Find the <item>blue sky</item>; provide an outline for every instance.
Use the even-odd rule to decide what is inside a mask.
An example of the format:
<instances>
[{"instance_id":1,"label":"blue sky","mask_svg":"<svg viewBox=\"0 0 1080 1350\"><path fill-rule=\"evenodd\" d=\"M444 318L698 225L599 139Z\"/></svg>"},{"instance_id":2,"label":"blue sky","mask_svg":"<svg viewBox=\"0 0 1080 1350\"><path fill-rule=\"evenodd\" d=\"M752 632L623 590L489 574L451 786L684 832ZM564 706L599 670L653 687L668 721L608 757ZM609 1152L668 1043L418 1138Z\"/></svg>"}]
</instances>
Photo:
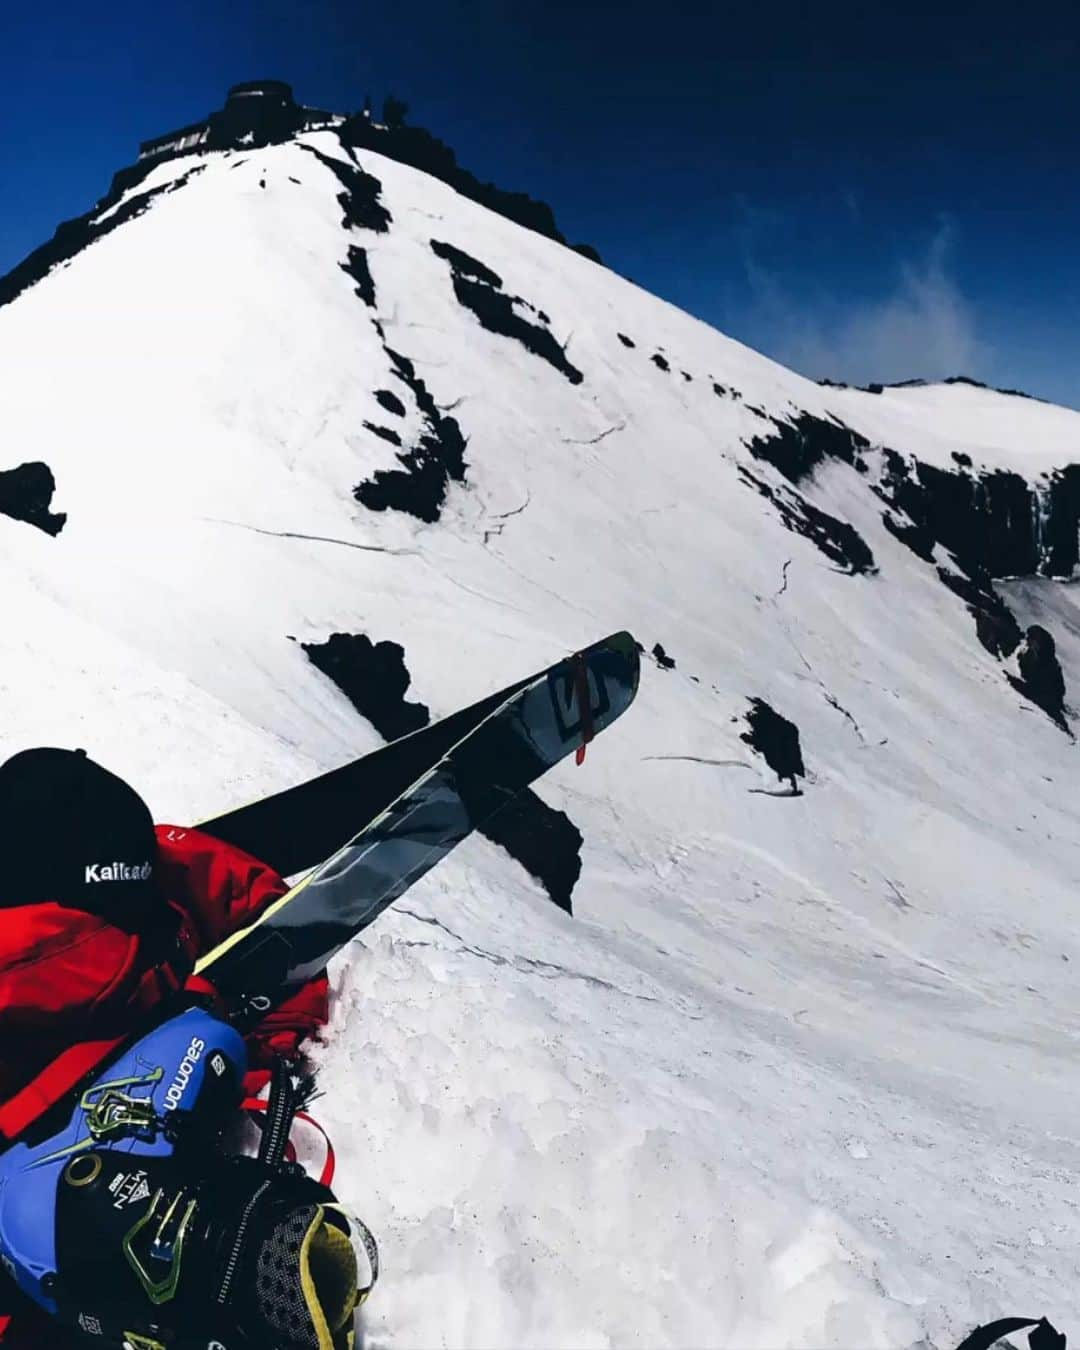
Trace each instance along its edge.
<instances>
[{"instance_id":1,"label":"blue sky","mask_svg":"<svg viewBox=\"0 0 1080 1350\"><path fill-rule=\"evenodd\" d=\"M44 11L0 5L0 272L103 194L113 170L132 160L139 142L219 107L228 84L265 75L288 79L303 101L347 111L393 90L411 102L410 118L440 134L477 175L549 200L568 236L594 244L618 271L752 345L812 375L859 381L966 373L1080 407L1080 12L1074 4L848 3L566 3L562 0L374 5L327 0L192 0L184 5L56 1Z\"/></svg>"}]
</instances>

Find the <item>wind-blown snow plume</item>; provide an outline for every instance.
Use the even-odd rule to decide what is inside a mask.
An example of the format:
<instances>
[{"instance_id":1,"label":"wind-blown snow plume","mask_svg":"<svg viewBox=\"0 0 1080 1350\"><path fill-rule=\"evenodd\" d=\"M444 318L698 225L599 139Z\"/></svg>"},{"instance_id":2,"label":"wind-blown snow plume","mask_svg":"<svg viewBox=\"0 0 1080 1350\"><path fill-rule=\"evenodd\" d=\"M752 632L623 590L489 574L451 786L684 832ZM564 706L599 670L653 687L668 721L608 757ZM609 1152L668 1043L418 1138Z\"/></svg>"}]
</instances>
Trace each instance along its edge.
<instances>
[{"instance_id":1,"label":"wind-blown snow plume","mask_svg":"<svg viewBox=\"0 0 1080 1350\"><path fill-rule=\"evenodd\" d=\"M980 337L976 311L952 276L953 230L947 221L938 226L925 249L899 261L894 274L883 278L880 293L841 306L835 297L818 296L814 302L794 296L771 270L749 252L744 262L753 298L751 328L781 360L808 376L856 384L900 380L914 375L935 380L962 372L981 374L993 364L986 342Z\"/></svg>"}]
</instances>

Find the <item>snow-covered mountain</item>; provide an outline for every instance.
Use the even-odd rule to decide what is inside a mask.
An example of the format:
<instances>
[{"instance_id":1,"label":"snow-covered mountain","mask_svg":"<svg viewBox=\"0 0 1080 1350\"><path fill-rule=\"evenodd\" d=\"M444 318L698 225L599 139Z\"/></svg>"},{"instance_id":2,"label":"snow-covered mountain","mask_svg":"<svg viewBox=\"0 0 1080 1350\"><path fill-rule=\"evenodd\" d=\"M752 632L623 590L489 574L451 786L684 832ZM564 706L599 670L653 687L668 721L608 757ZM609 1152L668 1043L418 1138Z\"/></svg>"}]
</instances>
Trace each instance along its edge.
<instances>
[{"instance_id":1,"label":"snow-covered mountain","mask_svg":"<svg viewBox=\"0 0 1080 1350\"><path fill-rule=\"evenodd\" d=\"M341 1191L381 1236L386 1274L364 1322L367 1346L952 1347L973 1324L1014 1311L1080 1324L1076 1247L1080 1088L1075 1066L1080 807L1068 696L1080 675L1080 620L1073 586L1080 512L1080 414L963 383L865 391L816 386L577 254L328 127L264 146L195 151L152 163L0 287L0 556L3 565L2 754L36 743L81 745L141 787L159 819L189 822L352 758L427 716L440 716L614 629L630 627L648 653L638 704L575 768L553 771L508 842L474 838L379 921L339 962L321 1112L343 1155ZM573 918L549 900L573 890Z\"/></svg>"}]
</instances>

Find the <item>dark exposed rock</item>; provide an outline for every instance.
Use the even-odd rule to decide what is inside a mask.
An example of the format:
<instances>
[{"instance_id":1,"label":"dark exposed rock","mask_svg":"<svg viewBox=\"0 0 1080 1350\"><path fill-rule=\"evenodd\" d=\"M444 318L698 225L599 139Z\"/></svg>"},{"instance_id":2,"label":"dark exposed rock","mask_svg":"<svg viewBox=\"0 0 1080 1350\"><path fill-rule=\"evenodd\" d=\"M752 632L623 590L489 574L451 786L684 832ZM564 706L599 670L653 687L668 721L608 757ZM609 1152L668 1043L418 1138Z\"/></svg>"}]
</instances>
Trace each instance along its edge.
<instances>
[{"instance_id":1,"label":"dark exposed rock","mask_svg":"<svg viewBox=\"0 0 1080 1350\"><path fill-rule=\"evenodd\" d=\"M379 180L355 164L347 163L325 154L309 144L300 147L312 154L337 177L344 190L337 199L343 211L342 226L346 228L367 228L379 233L387 233L393 217L380 201L382 186Z\"/></svg>"},{"instance_id":2,"label":"dark exposed rock","mask_svg":"<svg viewBox=\"0 0 1080 1350\"><path fill-rule=\"evenodd\" d=\"M394 740L431 723L427 706L404 700L411 681L401 645L387 641L373 643L366 636L335 633L325 643L302 643L303 649L315 666L329 677L385 740ZM582 834L565 813L548 806L533 790L527 789L507 803L480 832L505 850L545 888L553 902L568 913L572 913L572 893L581 871Z\"/></svg>"},{"instance_id":3,"label":"dark exposed rock","mask_svg":"<svg viewBox=\"0 0 1080 1350\"><path fill-rule=\"evenodd\" d=\"M1080 473L1073 465L1054 475L1049 492L1050 508L1040 534L1037 524L1040 507L1038 491L1018 475L1002 471L971 473L969 456L954 453L957 470L942 470L885 450L883 454L885 469L877 491L894 509L883 514L885 527L922 559L933 563L935 545L948 550L959 570L937 566L940 581L963 600L974 620L979 643L999 660L1013 655L1024 635L1007 602L995 591L994 578L1019 575L1070 575L1076 560ZM1064 714L1065 683L1049 632L1033 627L1022 651L1027 671L1020 680L1008 676L1013 686L1067 730Z\"/></svg>"},{"instance_id":4,"label":"dark exposed rock","mask_svg":"<svg viewBox=\"0 0 1080 1350\"><path fill-rule=\"evenodd\" d=\"M392 429L375 424L369 421L364 421L363 426L368 430L382 439L396 446L400 447L402 443L401 437L397 432Z\"/></svg>"},{"instance_id":5,"label":"dark exposed rock","mask_svg":"<svg viewBox=\"0 0 1080 1350\"><path fill-rule=\"evenodd\" d=\"M399 510L429 523L438 521L446 489L447 475L436 459L420 447L398 456L404 467L399 470L377 470L373 478L357 486L353 494L365 506L373 510Z\"/></svg>"},{"instance_id":6,"label":"dark exposed rock","mask_svg":"<svg viewBox=\"0 0 1080 1350\"><path fill-rule=\"evenodd\" d=\"M925 562L936 565L935 548L949 552L957 567L936 566L941 583L963 600L975 622L977 638L987 651L1002 660L1016 651L1024 635L1015 617L994 586L994 578L1040 575L1069 577L1080 560L1080 466L1070 466L1051 475L1047 486L1031 485L1016 472L975 470L967 453L953 452L956 469L942 469L882 447L882 473L873 491L887 504L882 519L889 532ZM864 469L868 442L841 424L802 414L791 424L778 424L776 435L754 439L749 448L756 458L767 460L792 483L797 483L829 457ZM1045 639L1035 636L1028 661L1037 663L1040 675L1011 682L1063 726L1064 680L1059 690L1054 670L1060 673L1050 638L1050 662ZM817 519L800 504L775 492L744 471L744 477L778 505L786 525L812 538L827 552L842 542L831 529L823 538L818 531L832 518Z\"/></svg>"},{"instance_id":7,"label":"dark exposed rock","mask_svg":"<svg viewBox=\"0 0 1080 1350\"><path fill-rule=\"evenodd\" d=\"M566 814L549 806L532 789L527 789L504 806L481 831L490 841L501 846L543 886L554 903L568 913L572 913L572 893L582 868L580 852L583 839L581 833Z\"/></svg>"},{"instance_id":8,"label":"dark exposed rock","mask_svg":"<svg viewBox=\"0 0 1080 1350\"><path fill-rule=\"evenodd\" d=\"M147 164L116 176L110 192L88 213L60 224L51 239L28 256L0 279L0 307L9 303L24 291L41 280L56 267L70 261L86 248L126 223L148 211L157 199L181 189L206 167L200 164L173 180L158 187L132 196L118 205L126 192L142 181L154 166Z\"/></svg>"},{"instance_id":9,"label":"dark exposed rock","mask_svg":"<svg viewBox=\"0 0 1080 1350\"><path fill-rule=\"evenodd\" d=\"M992 578L1035 575L1068 578L1080 562L1080 465L1070 465L1053 473L1045 485L1027 483L1020 475L1002 470L971 472L969 456L955 453L957 470L945 470L909 460L886 448L879 495L908 517L917 533L907 533L906 542L920 541L919 554L925 557L927 540L942 544L969 574L982 569Z\"/></svg>"},{"instance_id":10,"label":"dark exposed rock","mask_svg":"<svg viewBox=\"0 0 1080 1350\"><path fill-rule=\"evenodd\" d=\"M920 388L939 383L946 385L964 385L976 388L991 390L997 393L1041 402L1045 401L1018 389L991 386L983 382L970 377L960 375L945 378L939 381L928 380L921 378L912 378L900 381L882 382L874 382L861 386L853 386L847 383L826 378L821 378L816 381L820 386L842 389L856 388L862 392L881 394L886 389Z\"/></svg>"},{"instance_id":11,"label":"dark exposed rock","mask_svg":"<svg viewBox=\"0 0 1080 1350\"><path fill-rule=\"evenodd\" d=\"M1007 396L1018 397L1033 401L1046 402L1044 400L1018 389L991 386L983 382L967 376L960 375L944 378L943 383L947 385L965 385L981 389L988 389Z\"/></svg>"},{"instance_id":12,"label":"dark exposed rock","mask_svg":"<svg viewBox=\"0 0 1080 1350\"><path fill-rule=\"evenodd\" d=\"M868 392L874 394L882 394L884 387L881 383L872 383L865 386L853 386L843 381L839 381L828 378L821 378L816 381L820 386L845 390L853 387L859 389L863 392Z\"/></svg>"},{"instance_id":13,"label":"dark exposed rock","mask_svg":"<svg viewBox=\"0 0 1080 1350\"><path fill-rule=\"evenodd\" d=\"M393 740L427 725L430 719L428 708L423 704L406 702L404 696L412 680L404 662L404 649L398 644L388 641L373 643L366 635L336 632L324 643L302 643L303 649L313 664L337 685L361 715L367 719L385 740Z\"/></svg>"},{"instance_id":14,"label":"dark exposed rock","mask_svg":"<svg viewBox=\"0 0 1080 1350\"><path fill-rule=\"evenodd\" d=\"M936 542L931 532L926 528L908 520L895 517L891 511L886 510L882 515L883 524L889 532L925 562L934 563L934 550Z\"/></svg>"},{"instance_id":15,"label":"dark exposed rock","mask_svg":"<svg viewBox=\"0 0 1080 1350\"><path fill-rule=\"evenodd\" d=\"M383 409L399 417L404 417L406 412L405 404L392 392L388 390L377 390L374 395L377 401Z\"/></svg>"},{"instance_id":16,"label":"dark exposed rock","mask_svg":"<svg viewBox=\"0 0 1080 1350\"><path fill-rule=\"evenodd\" d=\"M1030 487L1020 475L1000 470L977 475L961 470L944 470L915 460L909 461L892 450L883 451L885 466L878 492L913 523L923 536L943 545L969 574L979 569L994 577L1030 574L1038 569L1034 505Z\"/></svg>"},{"instance_id":17,"label":"dark exposed rock","mask_svg":"<svg viewBox=\"0 0 1080 1350\"><path fill-rule=\"evenodd\" d=\"M943 567L938 567L938 577L947 588L964 600L975 621L978 639L985 649L993 655L1002 658L1008 657L1018 646L1022 636L1020 627L1008 606L994 589L990 577L984 573L972 577L955 573Z\"/></svg>"},{"instance_id":18,"label":"dark exposed rock","mask_svg":"<svg viewBox=\"0 0 1080 1350\"><path fill-rule=\"evenodd\" d=\"M421 377L416 373L414 365L409 359L387 347L386 351L393 365L395 376L410 389L414 397L417 407L440 440L440 453L449 477L459 482L464 479L466 467L464 456L466 444L455 419L444 415L439 409Z\"/></svg>"},{"instance_id":19,"label":"dark exposed rock","mask_svg":"<svg viewBox=\"0 0 1080 1350\"><path fill-rule=\"evenodd\" d=\"M656 660L657 664L661 669L668 670L676 668L676 663L674 659L669 657L661 643L656 643L652 651L652 654Z\"/></svg>"},{"instance_id":20,"label":"dark exposed rock","mask_svg":"<svg viewBox=\"0 0 1080 1350\"><path fill-rule=\"evenodd\" d=\"M838 422L820 418L804 411L791 421L774 423L776 430L773 434L753 438L747 446L754 457L769 463L795 485L811 474L825 459L836 459L853 466L860 462L870 443L866 439Z\"/></svg>"},{"instance_id":21,"label":"dark exposed rock","mask_svg":"<svg viewBox=\"0 0 1080 1350\"><path fill-rule=\"evenodd\" d=\"M1065 680L1056 652L1056 646L1052 635L1044 628L1038 625L1029 627L1017 654L1017 660L1021 675L1019 681L1010 675L1010 682L1027 698L1045 711L1060 728L1068 730L1065 718Z\"/></svg>"},{"instance_id":22,"label":"dark exposed rock","mask_svg":"<svg viewBox=\"0 0 1080 1350\"><path fill-rule=\"evenodd\" d=\"M650 358L654 364L661 370L665 372L670 371L670 365L664 356L660 353L656 353Z\"/></svg>"},{"instance_id":23,"label":"dark exposed rock","mask_svg":"<svg viewBox=\"0 0 1080 1350\"><path fill-rule=\"evenodd\" d=\"M52 536L58 535L66 522L66 513L52 513L49 509L55 488L55 481L51 469L43 462L36 461L23 464L11 470L0 472L0 512L16 520L31 524Z\"/></svg>"},{"instance_id":24,"label":"dark exposed rock","mask_svg":"<svg viewBox=\"0 0 1080 1350\"><path fill-rule=\"evenodd\" d=\"M617 336L622 345L627 348L632 349L636 347L636 343L628 336L620 332Z\"/></svg>"},{"instance_id":25,"label":"dark exposed rock","mask_svg":"<svg viewBox=\"0 0 1080 1350\"><path fill-rule=\"evenodd\" d=\"M348 248L347 262L339 264L342 270L356 282L355 292L369 307L374 308L376 304L376 293L374 281L371 274L366 249L350 244Z\"/></svg>"},{"instance_id":26,"label":"dark exposed rock","mask_svg":"<svg viewBox=\"0 0 1080 1350\"><path fill-rule=\"evenodd\" d=\"M871 574L877 572L877 566L871 549L852 526L831 516L808 501L797 491L779 486L775 489L742 467L739 473L746 484L753 487L776 507L785 526L793 532L809 539L832 562L850 574Z\"/></svg>"},{"instance_id":27,"label":"dark exposed rock","mask_svg":"<svg viewBox=\"0 0 1080 1350\"><path fill-rule=\"evenodd\" d=\"M500 290L504 282L499 275L483 263L450 244L432 239L431 248L436 255L450 263L453 272L467 277Z\"/></svg>"},{"instance_id":28,"label":"dark exposed rock","mask_svg":"<svg viewBox=\"0 0 1080 1350\"><path fill-rule=\"evenodd\" d=\"M1048 508L1042 524L1040 571L1044 576L1068 578L1080 563L1080 465L1073 464L1053 473L1048 493ZM1038 514L1040 503L1035 508Z\"/></svg>"},{"instance_id":29,"label":"dark exposed rock","mask_svg":"<svg viewBox=\"0 0 1080 1350\"><path fill-rule=\"evenodd\" d=\"M790 781L792 788L798 793L798 777L805 777L806 772L801 752L800 737L798 727L773 709L765 700L756 697L750 699L751 706L746 718L750 730L741 734L740 739L762 755L779 779Z\"/></svg>"},{"instance_id":30,"label":"dark exposed rock","mask_svg":"<svg viewBox=\"0 0 1080 1350\"><path fill-rule=\"evenodd\" d=\"M493 271L453 246L432 239L431 246L435 253L450 263L453 287L458 301L475 315L486 330L516 340L531 353L546 361L575 385L582 382L583 374L566 359L564 350L548 327L530 321L517 312L516 306L526 307L536 314L541 313L519 297L510 296L502 290L502 279Z\"/></svg>"},{"instance_id":31,"label":"dark exposed rock","mask_svg":"<svg viewBox=\"0 0 1080 1350\"><path fill-rule=\"evenodd\" d=\"M472 174L458 165L454 151L446 144L424 128L402 125L392 127L376 124L361 113L348 119L338 132L343 145L363 147L420 170L446 183L468 199L475 201L526 228L566 245L567 241L558 229L550 206L523 193L506 191L490 183L483 183ZM603 263L596 250L585 244L573 245L575 251L597 263Z\"/></svg>"},{"instance_id":32,"label":"dark exposed rock","mask_svg":"<svg viewBox=\"0 0 1080 1350\"><path fill-rule=\"evenodd\" d=\"M376 471L373 477L354 488L354 496L371 510L401 510L432 524L438 520L449 481L464 481L467 466L464 457L466 442L457 420L442 413L409 358L386 347L395 375L410 391L424 421L424 428L416 445L398 454L402 469Z\"/></svg>"}]
</instances>

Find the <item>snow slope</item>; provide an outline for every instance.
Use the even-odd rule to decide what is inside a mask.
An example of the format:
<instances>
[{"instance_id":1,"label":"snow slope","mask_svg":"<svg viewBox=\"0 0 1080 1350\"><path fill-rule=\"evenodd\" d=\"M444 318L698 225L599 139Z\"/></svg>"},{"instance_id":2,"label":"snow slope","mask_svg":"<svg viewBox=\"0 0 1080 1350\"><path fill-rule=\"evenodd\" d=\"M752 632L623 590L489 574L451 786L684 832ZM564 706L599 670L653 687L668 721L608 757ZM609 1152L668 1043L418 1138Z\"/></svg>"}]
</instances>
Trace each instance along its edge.
<instances>
[{"instance_id":1,"label":"snow slope","mask_svg":"<svg viewBox=\"0 0 1080 1350\"><path fill-rule=\"evenodd\" d=\"M161 165L131 193L179 185L0 310L0 470L44 460L67 522L56 537L1 516L3 754L40 742L81 746L140 785L159 819L192 821L360 754L380 738L301 648L341 630L401 644L415 696L439 716L621 626L675 658L674 670L647 660L638 704L591 750L584 769L561 766L540 787L585 836L573 919L557 910L523 868L485 839L471 840L340 958L320 1108L339 1145L341 1190L381 1237L386 1275L363 1318L367 1346L952 1347L974 1323L1017 1311L1080 1324L1077 1264L1076 888L1080 854L1075 742L1014 686L937 570L956 571L939 541L929 562L883 524L884 448L951 471L957 455L1031 480L1080 460L1080 414L963 385L866 393L815 386L559 245L470 203L439 182L320 131L269 149L190 156ZM400 467L397 456L429 434L453 417L466 441L464 482L449 481L435 520L361 504L352 489ZM794 486L750 447L800 416L835 418L870 443L860 468L829 455ZM799 727L808 782L795 798L742 739L749 697L760 697ZM1005 586L1021 624L1042 622L1057 636L1067 685L1080 670L1079 630L1065 583L1030 576ZM848 525L873 553L874 569L854 574L781 520L783 494ZM498 291L535 331L544 356L476 317Z\"/></svg>"}]
</instances>

